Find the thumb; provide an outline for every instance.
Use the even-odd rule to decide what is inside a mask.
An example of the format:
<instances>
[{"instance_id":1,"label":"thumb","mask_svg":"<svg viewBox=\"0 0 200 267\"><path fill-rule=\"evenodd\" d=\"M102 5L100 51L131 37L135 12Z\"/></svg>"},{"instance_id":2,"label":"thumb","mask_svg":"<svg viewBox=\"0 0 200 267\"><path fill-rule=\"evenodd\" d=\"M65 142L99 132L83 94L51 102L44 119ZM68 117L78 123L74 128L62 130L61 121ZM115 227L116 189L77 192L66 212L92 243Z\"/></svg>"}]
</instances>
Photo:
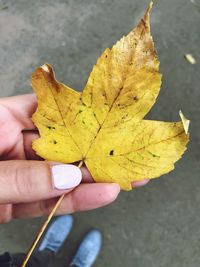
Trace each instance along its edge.
<instances>
[{"instance_id":1,"label":"thumb","mask_svg":"<svg viewBox=\"0 0 200 267\"><path fill-rule=\"evenodd\" d=\"M39 200L46 199L59 196L70 191L75 187L81 182L82 176L81 172L79 168L73 165L67 164L58 164L56 165L52 163L43 161L31 161L15 160L13 161L6 161L0 162L0 204L5 203L12 203L31 202Z\"/></svg>"}]
</instances>

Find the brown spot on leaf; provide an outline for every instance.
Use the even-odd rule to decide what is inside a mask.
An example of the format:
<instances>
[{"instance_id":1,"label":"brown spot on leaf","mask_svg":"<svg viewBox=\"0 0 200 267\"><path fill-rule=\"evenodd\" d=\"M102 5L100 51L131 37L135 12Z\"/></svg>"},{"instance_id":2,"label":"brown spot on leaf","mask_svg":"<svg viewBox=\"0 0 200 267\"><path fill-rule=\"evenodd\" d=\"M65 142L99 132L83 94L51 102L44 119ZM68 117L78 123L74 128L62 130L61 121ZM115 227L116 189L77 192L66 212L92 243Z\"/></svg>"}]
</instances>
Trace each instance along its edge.
<instances>
[{"instance_id":1,"label":"brown spot on leaf","mask_svg":"<svg viewBox=\"0 0 200 267\"><path fill-rule=\"evenodd\" d=\"M55 127L53 126L48 126L50 125L46 126L49 130L53 130L51 129L55 130Z\"/></svg>"},{"instance_id":2,"label":"brown spot on leaf","mask_svg":"<svg viewBox=\"0 0 200 267\"><path fill-rule=\"evenodd\" d=\"M111 156L115 155L114 154L114 150L111 150L109 154Z\"/></svg>"}]
</instances>

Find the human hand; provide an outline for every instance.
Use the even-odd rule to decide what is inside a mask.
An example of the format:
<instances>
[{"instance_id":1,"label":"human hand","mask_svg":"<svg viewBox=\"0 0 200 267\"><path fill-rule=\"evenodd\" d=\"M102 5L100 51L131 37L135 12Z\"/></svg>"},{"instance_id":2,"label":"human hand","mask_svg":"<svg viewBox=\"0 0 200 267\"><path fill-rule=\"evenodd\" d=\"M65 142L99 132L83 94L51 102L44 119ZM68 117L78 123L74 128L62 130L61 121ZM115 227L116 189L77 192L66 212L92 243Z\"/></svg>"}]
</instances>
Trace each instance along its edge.
<instances>
[{"instance_id":1,"label":"human hand","mask_svg":"<svg viewBox=\"0 0 200 267\"><path fill-rule=\"evenodd\" d=\"M84 167L81 168L82 176L82 182L80 178L73 184L66 184L63 190L56 188L56 180L53 169L60 164L44 161L36 155L32 148L32 141L38 137L38 132L30 119L37 106L37 101L33 94L24 95L4 98L0 98L0 191L0 223L4 223L9 221L14 218L37 217L45 214L49 214L61 194L67 194L57 211L56 214L73 213L71 212L93 209L106 205L114 201L120 192L120 188L117 184L101 183L94 183L88 170ZM140 186L146 184L149 180L143 180L145 181L132 183L134 187ZM65 174L67 176L71 173Z\"/></svg>"}]
</instances>

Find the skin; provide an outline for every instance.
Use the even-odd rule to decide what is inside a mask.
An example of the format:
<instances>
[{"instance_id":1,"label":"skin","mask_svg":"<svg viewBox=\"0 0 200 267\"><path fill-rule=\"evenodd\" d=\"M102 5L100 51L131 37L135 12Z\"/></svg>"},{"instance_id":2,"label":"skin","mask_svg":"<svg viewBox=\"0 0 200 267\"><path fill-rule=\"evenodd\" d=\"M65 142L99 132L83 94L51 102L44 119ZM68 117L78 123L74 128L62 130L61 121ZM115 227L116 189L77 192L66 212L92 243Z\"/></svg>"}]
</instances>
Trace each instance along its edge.
<instances>
[{"instance_id":1,"label":"skin","mask_svg":"<svg viewBox=\"0 0 200 267\"><path fill-rule=\"evenodd\" d=\"M35 95L31 94L4 98L0 98L0 190L0 223L5 223L16 218L24 218L41 216L45 214L49 214L56 202L59 196L65 193L65 197L55 215L70 213L98 208L111 203L116 199L120 191L118 184L100 183L94 183L89 171L84 167L81 168L83 178L81 184L74 189L66 190L58 190L53 187L51 175L51 165L59 163L48 162L44 161L36 155L31 146L32 140L38 137L38 132L31 120L32 115L36 109L37 103ZM133 182L133 187L137 187L146 184L149 180L145 180L140 182Z\"/></svg>"}]
</instances>

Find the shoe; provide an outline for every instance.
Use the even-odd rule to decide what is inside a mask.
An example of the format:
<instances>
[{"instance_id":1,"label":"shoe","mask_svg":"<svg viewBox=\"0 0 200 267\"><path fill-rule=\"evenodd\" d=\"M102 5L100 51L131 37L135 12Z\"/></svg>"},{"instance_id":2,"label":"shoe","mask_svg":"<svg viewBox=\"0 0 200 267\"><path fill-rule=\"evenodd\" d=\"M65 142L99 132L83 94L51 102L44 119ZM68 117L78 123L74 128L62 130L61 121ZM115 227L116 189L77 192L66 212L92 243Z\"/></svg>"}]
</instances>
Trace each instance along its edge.
<instances>
[{"instance_id":1,"label":"shoe","mask_svg":"<svg viewBox=\"0 0 200 267\"><path fill-rule=\"evenodd\" d=\"M94 262L99 254L101 248L102 242L102 236L99 230L92 230L85 236L78 249L77 252L72 260L72 261L70 264L70 266L82 267L91 267Z\"/></svg>"},{"instance_id":2,"label":"shoe","mask_svg":"<svg viewBox=\"0 0 200 267\"><path fill-rule=\"evenodd\" d=\"M45 235L40 245L38 250L41 251L48 249L54 252L56 254L69 234L73 224L73 217L70 215L64 215L66 216L61 216L56 219L52 222Z\"/></svg>"}]
</instances>

